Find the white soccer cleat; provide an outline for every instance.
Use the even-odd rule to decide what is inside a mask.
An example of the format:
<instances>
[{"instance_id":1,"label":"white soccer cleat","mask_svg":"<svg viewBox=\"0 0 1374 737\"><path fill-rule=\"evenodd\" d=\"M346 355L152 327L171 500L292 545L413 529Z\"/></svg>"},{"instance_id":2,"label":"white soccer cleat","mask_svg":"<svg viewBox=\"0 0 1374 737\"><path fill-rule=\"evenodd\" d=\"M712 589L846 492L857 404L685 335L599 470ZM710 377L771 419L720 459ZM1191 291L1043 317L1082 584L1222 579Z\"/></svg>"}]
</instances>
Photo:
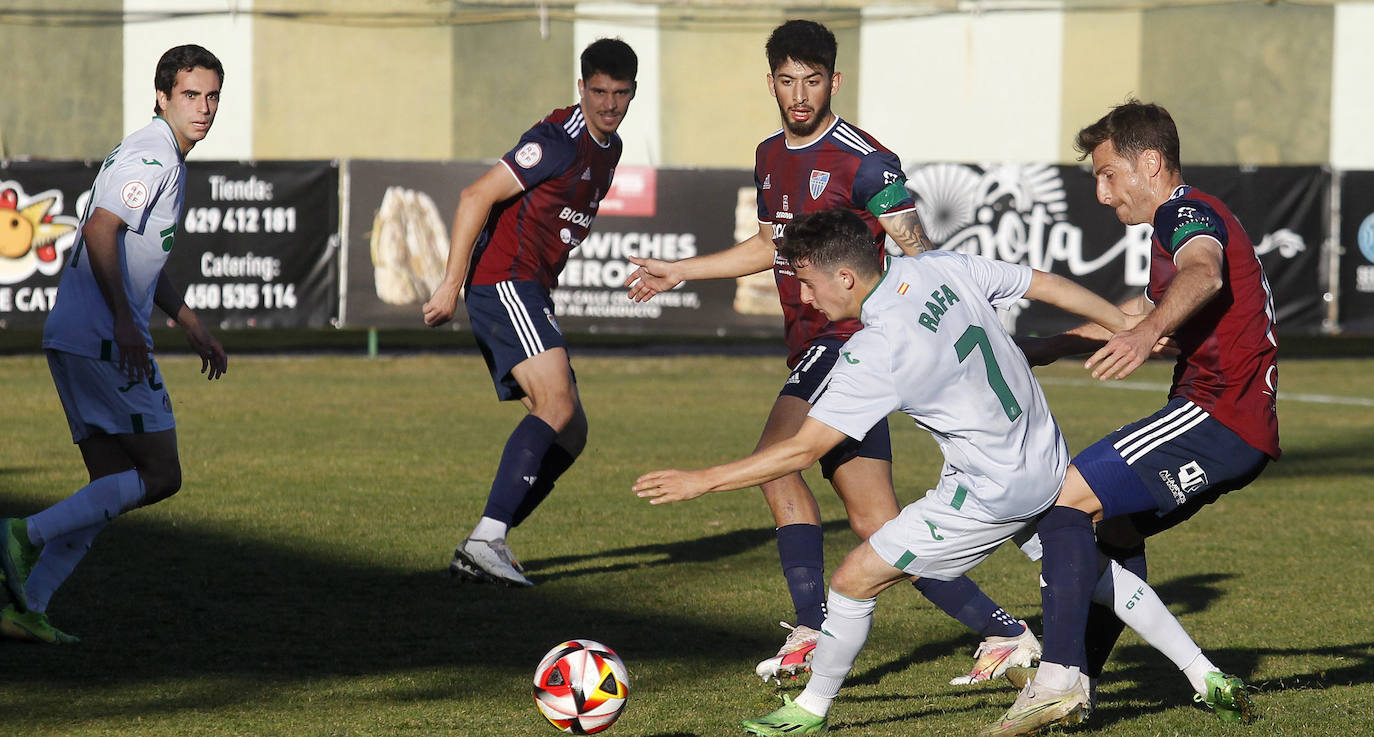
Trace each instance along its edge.
<instances>
[{"instance_id":1,"label":"white soccer cleat","mask_svg":"<svg viewBox=\"0 0 1374 737\"><path fill-rule=\"evenodd\" d=\"M1083 684L1084 678L1065 691L1054 691L1038 686L1033 682L1023 688L1012 706L998 722L987 726L978 732L979 737L1018 737L1037 734L1055 726L1070 726L1082 723L1092 710L1091 700Z\"/></svg>"},{"instance_id":2,"label":"white soccer cleat","mask_svg":"<svg viewBox=\"0 0 1374 737\"><path fill-rule=\"evenodd\" d=\"M450 564L451 574L473 580L503 584L508 586L529 587L535 585L521 573L523 569L504 540L480 540L469 537L462 542L454 552L454 556Z\"/></svg>"},{"instance_id":3,"label":"white soccer cleat","mask_svg":"<svg viewBox=\"0 0 1374 737\"><path fill-rule=\"evenodd\" d=\"M795 679L800 673L809 671L809 666L820 632L807 626L793 626L783 622L778 623L783 627L791 631L776 656L760 662L756 667L756 674L766 682L773 681L780 684L782 675Z\"/></svg>"},{"instance_id":4,"label":"white soccer cleat","mask_svg":"<svg viewBox=\"0 0 1374 737\"><path fill-rule=\"evenodd\" d=\"M950 685L968 685L1001 677L1010 668L1027 668L1038 662L1042 654L1042 646L1023 620L1019 623L1026 628L1022 634L1015 637L989 637L982 642L974 653L976 660L972 670L967 675L956 677L950 681Z\"/></svg>"}]
</instances>

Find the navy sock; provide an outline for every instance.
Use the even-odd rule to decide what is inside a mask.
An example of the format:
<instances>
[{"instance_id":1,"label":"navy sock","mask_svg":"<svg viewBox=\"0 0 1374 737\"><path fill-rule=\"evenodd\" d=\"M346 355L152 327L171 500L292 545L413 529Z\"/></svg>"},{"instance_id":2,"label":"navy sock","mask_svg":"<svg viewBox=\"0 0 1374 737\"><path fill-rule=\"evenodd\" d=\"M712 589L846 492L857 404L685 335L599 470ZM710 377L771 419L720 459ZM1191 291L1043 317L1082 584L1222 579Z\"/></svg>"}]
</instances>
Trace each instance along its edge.
<instances>
[{"instance_id":1,"label":"navy sock","mask_svg":"<svg viewBox=\"0 0 1374 737\"><path fill-rule=\"evenodd\" d=\"M1092 678L1100 678L1111 651L1126 626L1115 614L1111 608L1094 602L1091 606L1087 622L1085 640L1088 674ZM1144 544L1132 550L1113 548L1099 544L1099 549L1108 557L1115 560L1143 581L1147 580L1147 568Z\"/></svg>"},{"instance_id":2,"label":"navy sock","mask_svg":"<svg viewBox=\"0 0 1374 737\"><path fill-rule=\"evenodd\" d=\"M557 432L543 420L533 415L527 415L516 427L509 437L494 479L483 516L511 524L519 508L537 479L541 462L556 438Z\"/></svg>"},{"instance_id":3,"label":"navy sock","mask_svg":"<svg viewBox=\"0 0 1374 737\"><path fill-rule=\"evenodd\" d=\"M809 524L791 524L776 529L777 543L784 576L787 581L797 618L797 625L820 629L825 617L825 596L822 532L820 526Z\"/></svg>"},{"instance_id":4,"label":"navy sock","mask_svg":"<svg viewBox=\"0 0 1374 737\"><path fill-rule=\"evenodd\" d=\"M1043 547L1042 574L1044 585L1041 590L1044 622L1044 661L1087 671L1084 639L1093 590L1097 580L1097 552L1091 518L1087 513L1067 507L1056 506L1041 519L1038 528Z\"/></svg>"},{"instance_id":5,"label":"navy sock","mask_svg":"<svg viewBox=\"0 0 1374 737\"><path fill-rule=\"evenodd\" d=\"M560 445L555 443L549 447L540 465L535 483L515 510L511 523L512 528L522 523L529 515L551 492L557 479L570 468L576 458Z\"/></svg>"},{"instance_id":6,"label":"navy sock","mask_svg":"<svg viewBox=\"0 0 1374 737\"><path fill-rule=\"evenodd\" d=\"M1024 632L1024 627L1009 615L989 597L966 575L950 581L944 581L922 577L914 583L915 588L930 601L944 612L984 638L993 636L1014 637Z\"/></svg>"}]
</instances>

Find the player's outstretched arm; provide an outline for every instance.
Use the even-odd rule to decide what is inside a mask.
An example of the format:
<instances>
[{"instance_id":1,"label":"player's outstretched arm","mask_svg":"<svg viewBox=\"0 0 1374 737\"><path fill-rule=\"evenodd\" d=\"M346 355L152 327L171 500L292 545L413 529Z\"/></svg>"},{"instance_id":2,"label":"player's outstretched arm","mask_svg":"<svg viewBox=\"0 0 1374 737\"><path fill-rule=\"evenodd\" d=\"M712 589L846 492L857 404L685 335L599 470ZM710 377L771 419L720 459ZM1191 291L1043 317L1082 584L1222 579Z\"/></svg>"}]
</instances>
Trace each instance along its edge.
<instances>
[{"instance_id":1,"label":"player's outstretched arm","mask_svg":"<svg viewBox=\"0 0 1374 737\"><path fill-rule=\"evenodd\" d=\"M1094 377L1102 380L1126 378L1148 358L1162 337L1172 333L1220 291L1222 284L1222 246L1216 239L1206 236L1197 236L1187 243L1174 255L1178 270L1157 306L1135 326L1115 334L1084 363Z\"/></svg>"},{"instance_id":2,"label":"player's outstretched arm","mask_svg":"<svg viewBox=\"0 0 1374 737\"><path fill-rule=\"evenodd\" d=\"M452 319L467 278L473 247L495 204L516 196L523 191L520 183L503 164L498 163L461 192L459 204L455 212L450 240L450 248L443 280L421 309L426 326L435 327L445 324Z\"/></svg>"},{"instance_id":3,"label":"player's outstretched arm","mask_svg":"<svg viewBox=\"0 0 1374 737\"><path fill-rule=\"evenodd\" d=\"M208 380L219 379L227 370L227 355L222 346L202 324L195 313L184 301L180 291L163 269L160 273L154 292L154 303L171 317L185 333L189 344L202 360L201 373L206 374Z\"/></svg>"},{"instance_id":4,"label":"player's outstretched arm","mask_svg":"<svg viewBox=\"0 0 1374 737\"><path fill-rule=\"evenodd\" d=\"M758 233L724 251L675 261L629 257L630 261L639 267L627 277L623 285L629 289L628 297L633 301L644 302L661 292L668 291L685 281L715 278L732 278L760 272L773 266L775 248L772 241L770 224L761 223Z\"/></svg>"},{"instance_id":5,"label":"player's outstretched arm","mask_svg":"<svg viewBox=\"0 0 1374 737\"><path fill-rule=\"evenodd\" d=\"M809 467L828 451L844 439L844 434L812 418L807 418L796 435L734 462L694 471L670 469L650 472L639 477L633 487L638 497L649 499L652 505L693 499L707 493L735 490L754 486Z\"/></svg>"},{"instance_id":6,"label":"player's outstretched arm","mask_svg":"<svg viewBox=\"0 0 1374 737\"><path fill-rule=\"evenodd\" d=\"M1017 336L1015 341L1025 354L1030 365L1047 365L1065 356L1087 354L1099 349L1114 333L1096 322L1088 322L1060 334L1041 338L1037 337ZM1125 317L1127 326L1133 326L1154 307L1142 294L1124 301L1117 308ZM1155 357L1177 354L1167 339L1163 339L1155 348ZM1046 272L1033 272L1033 287L1039 286L1043 288L1048 282L1044 280L1037 282L1036 277ZM1025 296L1038 300L1029 289ZM1070 284L1070 280L1054 277Z\"/></svg>"},{"instance_id":7,"label":"player's outstretched arm","mask_svg":"<svg viewBox=\"0 0 1374 737\"><path fill-rule=\"evenodd\" d=\"M82 227L82 239L92 272L103 297L114 318L114 341L118 348L120 369L134 381L140 381L148 376L150 369L150 349L136 323L125 291L119 257L118 230L126 225L118 215L97 206Z\"/></svg>"}]
</instances>

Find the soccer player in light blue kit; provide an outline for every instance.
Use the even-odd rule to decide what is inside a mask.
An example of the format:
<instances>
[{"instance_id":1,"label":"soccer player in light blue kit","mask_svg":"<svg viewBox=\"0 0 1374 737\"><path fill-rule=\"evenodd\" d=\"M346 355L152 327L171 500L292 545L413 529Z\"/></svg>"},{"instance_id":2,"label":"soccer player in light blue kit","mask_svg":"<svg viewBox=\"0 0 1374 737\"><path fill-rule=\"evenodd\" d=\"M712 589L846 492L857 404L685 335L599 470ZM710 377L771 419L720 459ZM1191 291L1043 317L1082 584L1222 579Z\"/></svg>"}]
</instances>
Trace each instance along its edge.
<instances>
[{"instance_id":1,"label":"soccer player in light blue kit","mask_svg":"<svg viewBox=\"0 0 1374 737\"><path fill-rule=\"evenodd\" d=\"M654 504L692 499L706 493L744 488L809 466L843 439L863 436L878 418L900 409L933 434L946 460L937 486L855 548L832 576L826 616L812 661L812 678L801 696L771 714L744 722L745 729L759 735L807 734L826 730L828 710L868 636L878 593L911 576L946 581L962 577L1008 539L1030 548L1037 517L1052 506L1069 464L1067 447L1022 351L1001 326L996 310L1024 297L1052 304L1117 332L1131 323L1118 308L1066 279L1026 267L948 251L883 261L866 244L864 223L851 212L832 210L804 216L788 226L780 254L792 264L802 285L802 298L832 319L860 317L864 326L848 340L827 386L797 433L744 459L699 471L660 470L640 477L633 489ZM1153 644L1162 630L1178 624L1142 581L1139 601L1122 596L1110 602L1118 616Z\"/></svg>"},{"instance_id":2,"label":"soccer player in light blue kit","mask_svg":"<svg viewBox=\"0 0 1374 737\"><path fill-rule=\"evenodd\" d=\"M186 179L185 154L209 133L217 111L224 71L217 57L198 45L183 45L164 52L155 70L156 116L148 125L126 137L107 157L96 177L75 247L60 282L57 301L45 324L43 346L73 436L89 473L90 483L64 500L32 516L0 520L0 575L12 602L0 615L0 633L9 638L58 644L79 641L52 626L45 613L51 596L72 572L103 527L121 513L165 499L180 490L181 476L172 406L154 358L149 322L154 304L181 326L208 379L218 379L228 369L226 352L186 304L164 270L182 213Z\"/></svg>"}]
</instances>

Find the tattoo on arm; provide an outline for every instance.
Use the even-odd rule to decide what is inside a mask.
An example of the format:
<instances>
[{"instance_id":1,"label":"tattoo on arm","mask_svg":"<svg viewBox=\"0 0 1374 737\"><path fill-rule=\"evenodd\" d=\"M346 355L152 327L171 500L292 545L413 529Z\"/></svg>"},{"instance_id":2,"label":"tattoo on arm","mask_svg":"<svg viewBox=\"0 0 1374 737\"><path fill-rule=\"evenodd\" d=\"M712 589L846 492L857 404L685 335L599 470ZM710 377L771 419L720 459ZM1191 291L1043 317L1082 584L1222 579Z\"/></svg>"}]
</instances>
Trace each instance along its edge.
<instances>
[{"instance_id":1,"label":"tattoo on arm","mask_svg":"<svg viewBox=\"0 0 1374 737\"><path fill-rule=\"evenodd\" d=\"M906 211L880 220L887 232L907 255L914 255L921 252L934 250L934 246L926 234L917 211L914 208Z\"/></svg>"}]
</instances>

